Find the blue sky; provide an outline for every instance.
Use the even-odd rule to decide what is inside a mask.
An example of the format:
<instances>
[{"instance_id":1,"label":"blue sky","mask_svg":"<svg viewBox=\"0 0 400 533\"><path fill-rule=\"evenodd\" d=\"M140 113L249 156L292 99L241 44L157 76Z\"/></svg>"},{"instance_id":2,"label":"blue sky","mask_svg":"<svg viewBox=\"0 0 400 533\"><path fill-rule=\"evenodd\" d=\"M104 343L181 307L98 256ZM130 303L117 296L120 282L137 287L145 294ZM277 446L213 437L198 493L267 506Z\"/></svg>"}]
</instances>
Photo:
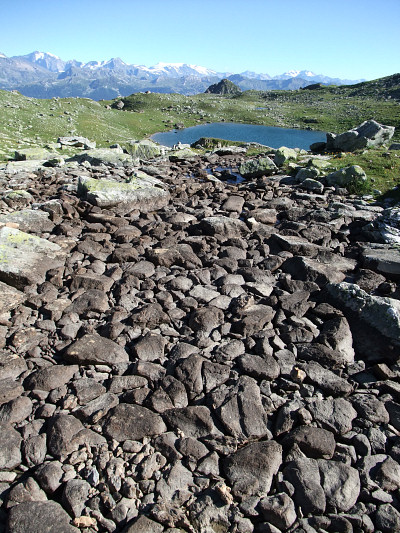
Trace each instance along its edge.
<instances>
[{"instance_id":1,"label":"blue sky","mask_svg":"<svg viewBox=\"0 0 400 533\"><path fill-rule=\"evenodd\" d=\"M160 62L189 63L208 67L218 71L236 73L248 70L276 75L291 69L305 69L335 77L351 79L372 79L400 72L400 0L289 0L146 0L12 0L0 0L2 24L0 36L0 51L9 56L26 54L35 50L51 52L65 60L76 59L81 61L102 60L119 57L126 62L150 66Z\"/></svg>"}]
</instances>

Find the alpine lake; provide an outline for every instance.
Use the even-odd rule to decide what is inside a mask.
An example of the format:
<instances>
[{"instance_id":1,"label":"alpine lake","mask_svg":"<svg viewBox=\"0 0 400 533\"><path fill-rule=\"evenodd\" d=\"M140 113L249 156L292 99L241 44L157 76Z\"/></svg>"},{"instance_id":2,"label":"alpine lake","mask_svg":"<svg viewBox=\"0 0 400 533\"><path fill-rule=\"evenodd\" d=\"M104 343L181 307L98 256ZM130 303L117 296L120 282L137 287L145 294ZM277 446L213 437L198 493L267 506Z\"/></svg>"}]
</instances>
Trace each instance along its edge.
<instances>
[{"instance_id":1,"label":"alpine lake","mask_svg":"<svg viewBox=\"0 0 400 533\"><path fill-rule=\"evenodd\" d=\"M289 148L298 148L308 150L312 143L326 141L326 134L321 131L317 131L246 124L218 122L200 125L183 129L175 129L170 131L157 133L151 136L152 140L162 145L171 147L179 142L183 144L191 144L203 137L209 137L233 141L250 142L259 143L274 148L285 146Z\"/></svg>"}]
</instances>

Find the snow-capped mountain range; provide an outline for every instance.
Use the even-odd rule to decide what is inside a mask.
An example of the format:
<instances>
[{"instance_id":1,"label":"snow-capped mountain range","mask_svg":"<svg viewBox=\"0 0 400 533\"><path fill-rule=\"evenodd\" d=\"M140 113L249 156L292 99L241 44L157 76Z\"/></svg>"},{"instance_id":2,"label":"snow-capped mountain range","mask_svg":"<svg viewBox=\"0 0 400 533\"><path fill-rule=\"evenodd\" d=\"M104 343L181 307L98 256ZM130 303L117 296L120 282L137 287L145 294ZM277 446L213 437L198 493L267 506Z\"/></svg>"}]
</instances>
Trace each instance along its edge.
<instances>
[{"instance_id":1,"label":"snow-capped mountain range","mask_svg":"<svg viewBox=\"0 0 400 533\"><path fill-rule=\"evenodd\" d=\"M197 76L201 77L208 76L226 77L235 73L232 72L220 72L201 66L183 63L170 63L160 62L153 66L147 67L143 65L126 63L119 58L113 58L107 61L92 61L85 63L75 60L64 61L56 55L46 52L40 52L36 51L29 54L21 56L14 56L9 59L16 59L25 60L40 66L50 71L59 73L64 72L71 67L94 70L106 68L111 70L120 69L125 69L141 71L154 75L161 76L181 77L182 76ZM265 73L258 73L247 71L240 73L244 77L262 80L272 80L270 79L282 80L294 78L300 78L316 82L326 83L326 80L338 81L339 79L330 77L324 75L316 74L308 70L291 70L279 75L271 76ZM357 83L364 80L340 80L343 83ZM0 57L8 57L0 53Z\"/></svg>"},{"instance_id":2,"label":"snow-capped mountain range","mask_svg":"<svg viewBox=\"0 0 400 533\"><path fill-rule=\"evenodd\" d=\"M258 73L247 71L240 73L220 72L201 66L183 63L169 63L161 62L149 67L138 64L128 64L119 58L113 58L107 61L91 61L85 63L74 59L66 61L51 53L35 51L25 55L8 57L0 52L0 89L18 89L22 94L43 98L58 96L88 96L95 99L110 98L145 90L160 92L178 92L184 94L194 94L204 91L210 84L225 78L229 78L240 86L242 90L251 89L263 90L284 89L297 89L313 83L319 83L340 85L357 83L365 80L344 80L316 74L307 70L292 70L277 76L271 76L266 73Z\"/></svg>"}]
</instances>

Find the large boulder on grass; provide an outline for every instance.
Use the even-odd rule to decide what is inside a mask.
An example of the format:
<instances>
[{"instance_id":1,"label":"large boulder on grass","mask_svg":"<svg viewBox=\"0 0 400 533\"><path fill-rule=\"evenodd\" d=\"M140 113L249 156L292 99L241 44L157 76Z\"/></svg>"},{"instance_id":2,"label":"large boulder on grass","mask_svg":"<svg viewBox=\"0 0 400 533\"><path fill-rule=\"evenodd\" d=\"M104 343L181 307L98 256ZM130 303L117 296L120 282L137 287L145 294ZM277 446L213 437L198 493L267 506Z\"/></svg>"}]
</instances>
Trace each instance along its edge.
<instances>
[{"instance_id":1,"label":"large boulder on grass","mask_svg":"<svg viewBox=\"0 0 400 533\"><path fill-rule=\"evenodd\" d=\"M327 140L326 151L338 151L351 152L360 149L372 147L378 147L387 142L393 137L395 129L393 126L382 125L374 120L367 120L357 127L341 134L337 135L330 133L327 134Z\"/></svg>"},{"instance_id":2,"label":"large boulder on grass","mask_svg":"<svg viewBox=\"0 0 400 533\"><path fill-rule=\"evenodd\" d=\"M326 183L330 186L339 187L343 187L356 190L359 186L365 183L367 179L367 177L364 171L359 165L353 165L348 167L341 169L331 173L326 176Z\"/></svg>"}]
</instances>

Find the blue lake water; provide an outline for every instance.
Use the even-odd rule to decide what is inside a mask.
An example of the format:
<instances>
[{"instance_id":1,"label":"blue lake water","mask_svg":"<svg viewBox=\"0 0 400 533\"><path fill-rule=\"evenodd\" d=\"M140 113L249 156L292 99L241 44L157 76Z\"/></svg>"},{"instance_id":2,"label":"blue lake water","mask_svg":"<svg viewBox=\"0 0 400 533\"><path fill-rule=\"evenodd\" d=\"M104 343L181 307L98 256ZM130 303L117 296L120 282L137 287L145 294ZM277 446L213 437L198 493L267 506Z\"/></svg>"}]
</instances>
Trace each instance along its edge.
<instances>
[{"instance_id":1,"label":"blue lake water","mask_svg":"<svg viewBox=\"0 0 400 533\"><path fill-rule=\"evenodd\" d=\"M155 134L150 138L162 145L170 147L179 142L186 144L190 144L196 141L202 137L212 137L235 141L252 142L256 142L274 148L278 148L284 146L291 148L299 148L308 150L310 145L315 142L326 142L326 133L319 131L315 131L245 124L233 123L212 123L192 127L180 130L174 130Z\"/></svg>"}]
</instances>

